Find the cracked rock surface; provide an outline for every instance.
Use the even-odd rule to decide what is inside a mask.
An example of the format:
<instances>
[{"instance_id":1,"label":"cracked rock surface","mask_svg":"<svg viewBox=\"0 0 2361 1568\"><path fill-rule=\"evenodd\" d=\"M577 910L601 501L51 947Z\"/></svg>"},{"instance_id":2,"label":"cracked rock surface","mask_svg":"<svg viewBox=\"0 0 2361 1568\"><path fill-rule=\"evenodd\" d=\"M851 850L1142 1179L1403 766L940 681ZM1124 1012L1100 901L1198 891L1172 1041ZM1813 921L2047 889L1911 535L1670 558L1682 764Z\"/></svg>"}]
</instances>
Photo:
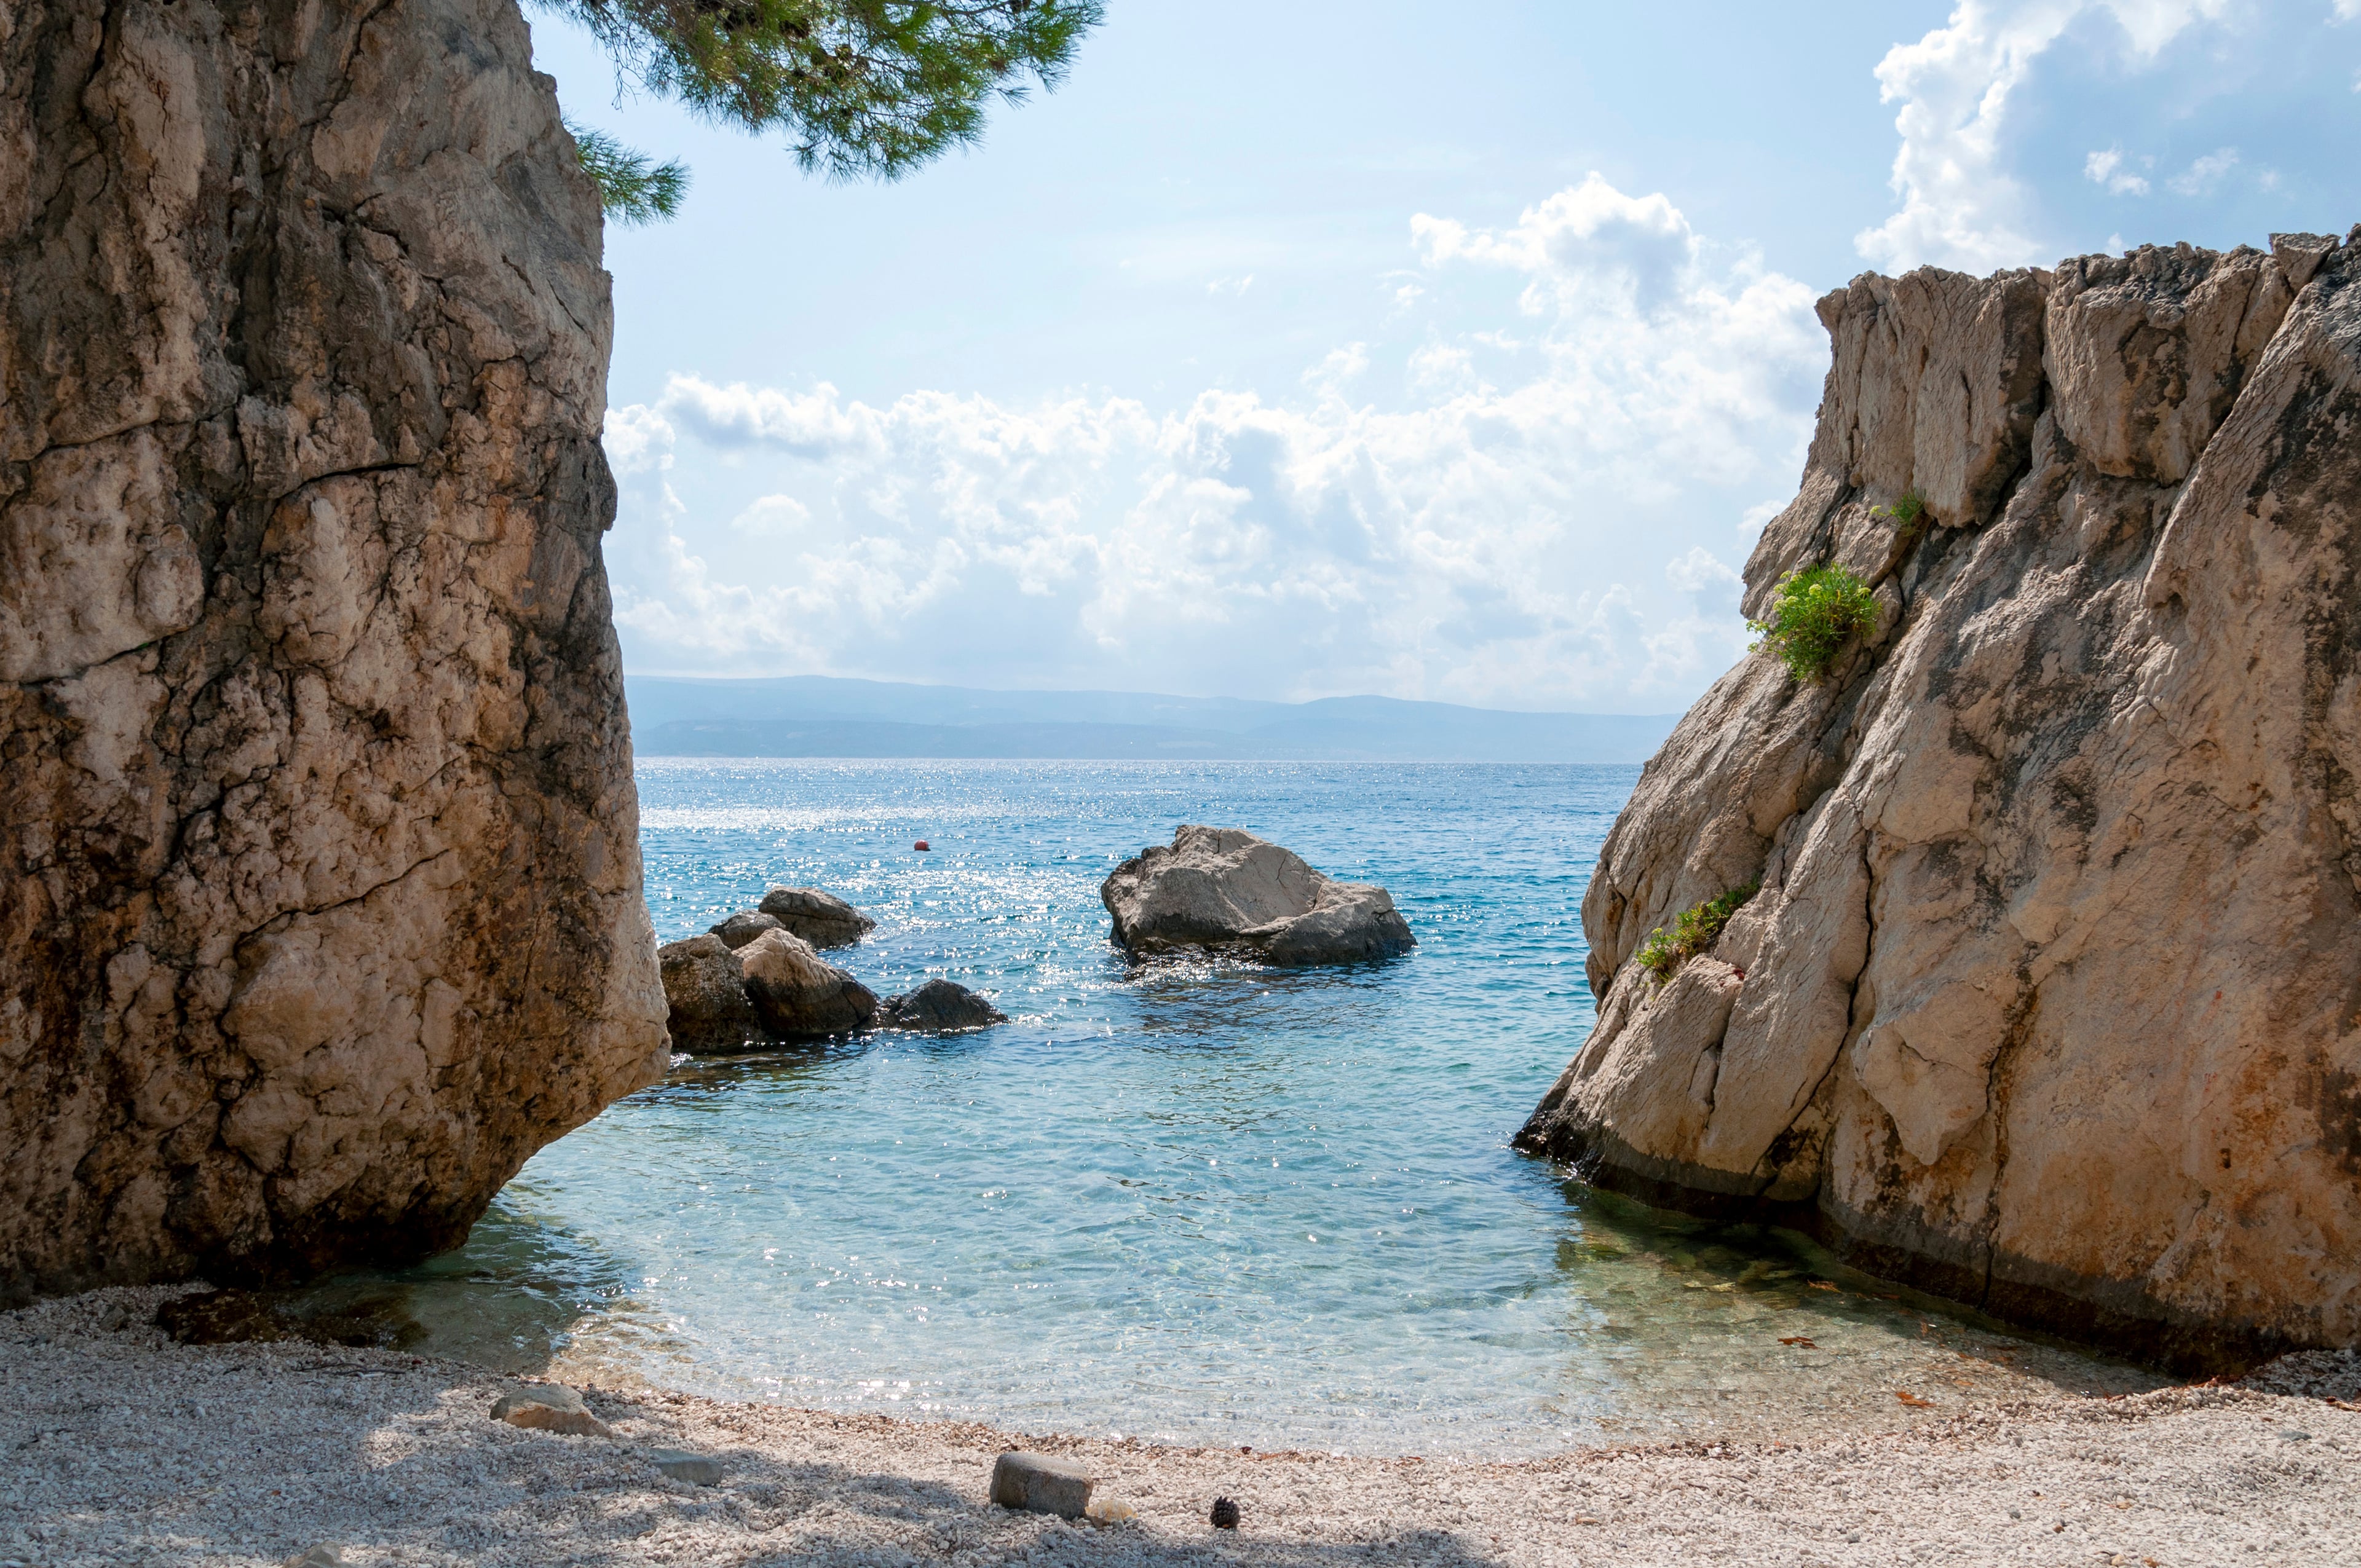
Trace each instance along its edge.
<instances>
[{"instance_id":1,"label":"cracked rock surface","mask_svg":"<svg viewBox=\"0 0 2361 1568\"><path fill-rule=\"evenodd\" d=\"M1979 280L1933 269L1859 280L1819 302L1835 353L1799 497L1766 528L1746 571L1748 614L1762 617L1784 573L1838 560L1875 587L1879 626L1820 685L1799 685L1769 651L1752 654L1698 701L1649 766L1603 850L1583 909L1598 1025L1521 1135L1604 1184L1684 1206L1807 1223L1867 1266L2008 1316L2194 1363L2361 1340L2361 230L2350 239L2278 236L2271 253L2154 247ZM1682 910L1760 880L1711 952L1659 981L1634 960L1643 940ZM1874 510L1915 490L1929 520L1908 527Z\"/></svg>"},{"instance_id":2,"label":"cracked rock surface","mask_svg":"<svg viewBox=\"0 0 2361 1568\"><path fill-rule=\"evenodd\" d=\"M30 0L0 8L0 1299L122 1280L261 1277L420 1255L455 1243L530 1153L662 1069L664 1008L641 886L623 692L599 545L614 494L598 444L610 324L598 208L510 0L379 0L373 4Z\"/></svg>"}]
</instances>

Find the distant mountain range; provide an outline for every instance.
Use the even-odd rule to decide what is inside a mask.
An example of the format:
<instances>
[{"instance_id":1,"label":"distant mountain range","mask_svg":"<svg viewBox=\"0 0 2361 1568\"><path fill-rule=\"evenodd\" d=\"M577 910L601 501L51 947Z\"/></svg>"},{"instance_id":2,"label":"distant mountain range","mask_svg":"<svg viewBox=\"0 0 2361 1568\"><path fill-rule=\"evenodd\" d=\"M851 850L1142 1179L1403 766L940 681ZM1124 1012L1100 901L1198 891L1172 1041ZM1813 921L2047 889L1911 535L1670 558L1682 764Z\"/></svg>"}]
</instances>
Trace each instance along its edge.
<instances>
[{"instance_id":1,"label":"distant mountain range","mask_svg":"<svg viewBox=\"0 0 2361 1568\"><path fill-rule=\"evenodd\" d=\"M1670 731L1678 715L1635 716L1519 712L1366 696L1286 703L1112 692L1000 691L812 676L750 679L630 676L626 683L636 753L642 756L931 758L1476 761L1632 763L1646 761Z\"/></svg>"}]
</instances>

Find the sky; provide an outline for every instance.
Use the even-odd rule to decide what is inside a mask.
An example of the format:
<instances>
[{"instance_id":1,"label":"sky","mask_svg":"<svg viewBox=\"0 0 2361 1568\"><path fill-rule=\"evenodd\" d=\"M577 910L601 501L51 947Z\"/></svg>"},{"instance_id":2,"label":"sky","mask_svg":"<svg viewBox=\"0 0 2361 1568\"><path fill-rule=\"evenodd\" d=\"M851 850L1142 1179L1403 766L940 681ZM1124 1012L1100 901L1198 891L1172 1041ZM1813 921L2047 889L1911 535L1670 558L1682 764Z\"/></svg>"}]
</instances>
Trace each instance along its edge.
<instances>
[{"instance_id":1,"label":"sky","mask_svg":"<svg viewBox=\"0 0 2361 1568\"><path fill-rule=\"evenodd\" d=\"M617 80L594 41L549 12L527 13L568 115L692 168L689 198L673 223L607 232L617 320L605 438L622 496L607 552L627 670L639 674L826 674L1010 688L1130 689L1290 700L1363 693L1560 712L1677 712L1745 651L1738 575L1761 527L1795 492L1828 354L1812 302L1860 272L1935 265L1979 273L2151 242L2265 246L2272 231L2344 232L2361 219L2361 0L1964 0L1653 5L1369 0L1113 0L1060 90L995 112L983 140L890 184L835 184L800 174L784 144L706 126Z\"/></svg>"}]
</instances>

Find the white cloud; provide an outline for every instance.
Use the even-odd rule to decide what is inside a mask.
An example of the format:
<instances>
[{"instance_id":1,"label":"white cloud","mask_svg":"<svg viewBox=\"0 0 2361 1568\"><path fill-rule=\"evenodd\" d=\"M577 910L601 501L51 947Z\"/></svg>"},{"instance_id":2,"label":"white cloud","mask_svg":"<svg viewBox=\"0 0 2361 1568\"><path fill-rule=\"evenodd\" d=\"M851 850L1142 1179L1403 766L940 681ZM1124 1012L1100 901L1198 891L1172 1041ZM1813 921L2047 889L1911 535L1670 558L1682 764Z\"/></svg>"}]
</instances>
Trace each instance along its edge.
<instances>
[{"instance_id":1,"label":"white cloud","mask_svg":"<svg viewBox=\"0 0 2361 1568\"><path fill-rule=\"evenodd\" d=\"M1206 285L1207 292L1215 295L1226 294L1234 298L1242 296L1254 283L1254 274L1248 273L1241 277L1218 279Z\"/></svg>"},{"instance_id":2,"label":"white cloud","mask_svg":"<svg viewBox=\"0 0 2361 1568\"><path fill-rule=\"evenodd\" d=\"M759 536L791 538L801 535L811 521L810 510L794 497L784 495L769 495L759 499L731 519L731 527L742 533Z\"/></svg>"},{"instance_id":3,"label":"white cloud","mask_svg":"<svg viewBox=\"0 0 2361 1568\"><path fill-rule=\"evenodd\" d=\"M1132 399L1095 394L1021 405L927 390L874 405L823 383L800 391L675 378L654 406L617 411L609 430L637 443L614 546L617 613L636 668L841 673L993 685L1082 685L1296 696L1364 691L1526 705L1662 710L1682 705L1743 645L1731 569L1694 539L1727 539L1731 517L1796 474L1828 351L1806 287L1748 260L1718 267L1665 196L1627 197L1595 176L1496 229L1422 214L1411 238L1432 271L1505 272L1528 329L1339 347L1311 367L1298 402L1211 389L1161 412ZM1366 371L1381 356L1411 396L1400 407L1356 401ZM732 454L737 466L681 456L668 471L650 459L675 444Z\"/></svg>"},{"instance_id":4,"label":"white cloud","mask_svg":"<svg viewBox=\"0 0 2361 1568\"><path fill-rule=\"evenodd\" d=\"M1594 170L1580 186L1559 192L1524 213L1508 230L1470 230L1457 221L1419 214L1412 219L1412 233L1429 267L1461 258L1511 268L1529 274L1534 281L1523 302L1529 313L1541 313L1569 290L1594 290L1602 284L1627 291L1641 311L1652 313L1670 302L1696 258L1697 241L1686 219L1662 192L1637 198L1625 196Z\"/></svg>"},{"instance_id":5,"label":"white cloud","mask_svg":"<svg viewBox=\"0 0 2361 1568\"><path fill-rule=\"evenodd\" d=\"M1370 362L1365 343L1354 342L1330 352L1317 364L1305 371L1301 378L1302 384L1329 398L1342 398L1345 386L1368 368Z\"/></svg>"},{"instance_id":6,"label":"white cloud","mask_svg":"<svg viewBox=\"0 0 2361 1568\"><path fill-rule=\"evenodd\" d=\"M2147 178L2124 170L2125 157L2120 148L2091 151L2084 163L2085 178L2116 194L2147 195L2151 188Z\"/></svg>"},{"instance_id":7,"label":"white cloud","mask_svg":"<svg viewBox=\"0 0 2361 1568\"><path fill-rule=\"evenodd\" d=\"M1434 341L1411 351L1407 367L1408 382L1414 390L1430 394L1450 395L1475 390L1478 384L1469 345Z\"/></svg>"},{"instance_id":8,"label":"white cloud","mask_svg":"<svg viewBox=\"0 0 2361 1568\"><path fill-rule=\"evenodd\" d=\"M1666 579L1676 588L1695 594L1727 594L1734 598L1742 586L1741 576L1703 545L1695 545L1684 555L1668 562L1665 567Z\"/></svg>"},{"instance_id":9,"label":"white cloud","mask_svg":"<svg viewBox=\"0 0 2361 1568\"><path fill-rule=\"evenodd\" d=\"M1960 0L1945 26L1889 51L1875 71L1883 101L1901 104L1895 124L1901 137L1891 181L1902 206L1883 223L1855 236L1861 255L1891 271L1929 263L1975 271L2046 262L2051 248L2034 230L2028 192L2004 164L2003 136L2012 98L2041 55L2084 13L2105 12L2124 32L2136 60L2149 60L2192 24L2222 15L2229 0Z\"/></svg>"},{"instance_id":10,"label":"white cloud","mask_svg":"<svg viewBox=\"0 0 2361 1568\"><path fill-rule=\"evenodd\" d=\"M2168 181L2169 188L2177 193L2187 196L2204 196L2218 189L2229 172L2240 160L2235 148L2223 148L2214 152L2196 159L2186 171Z\"/></svg>"},{"instance_id":11,"label":"white cloud","mask_svg":"<svg viewBox=\"0 0 2361 1568\"><path fill-rule=\"evenodd\" d=\"M603 444L610 463L620 476L671 466L675 432L660 414L641 404L610 411L604 424Z\"/></svg>"}]
</instances>

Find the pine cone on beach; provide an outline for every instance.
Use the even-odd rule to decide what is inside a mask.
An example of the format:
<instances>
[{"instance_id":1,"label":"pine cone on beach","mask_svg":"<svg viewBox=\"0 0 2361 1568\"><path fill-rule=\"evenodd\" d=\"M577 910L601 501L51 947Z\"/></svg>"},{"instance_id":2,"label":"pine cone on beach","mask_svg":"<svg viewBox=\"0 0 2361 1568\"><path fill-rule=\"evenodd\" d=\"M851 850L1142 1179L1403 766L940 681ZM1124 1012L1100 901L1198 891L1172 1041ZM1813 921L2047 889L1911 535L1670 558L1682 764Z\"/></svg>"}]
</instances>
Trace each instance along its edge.
<instances>
[{"instance_id":1,"label":"pine cone on beach","mask_svg":"<svg viewBox=\"0 0 2361 1568\"><path fill-rule=\"evenodd\" d=\"M1238 1528L1240 1517L1239 1506L1227 1497L1217 1497L1213 1503L1209 1520L1214 1529L1234 1530Z\"/></svg>"}]
</instances>

